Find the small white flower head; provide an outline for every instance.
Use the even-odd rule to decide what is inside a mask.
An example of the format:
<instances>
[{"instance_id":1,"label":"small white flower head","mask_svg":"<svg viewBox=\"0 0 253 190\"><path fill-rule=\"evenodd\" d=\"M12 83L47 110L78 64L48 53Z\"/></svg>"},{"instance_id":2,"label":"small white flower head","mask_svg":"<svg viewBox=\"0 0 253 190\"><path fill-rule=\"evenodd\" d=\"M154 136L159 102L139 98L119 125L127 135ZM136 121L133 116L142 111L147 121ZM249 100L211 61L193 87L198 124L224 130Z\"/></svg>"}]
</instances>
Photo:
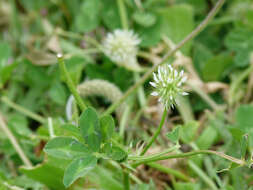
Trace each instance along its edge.
<instances>
[{"instance_id":1,"label":"small white flower head","mask_svg":"<svg viewBox=\"0 0 253 190\"><path fill-rule=\"evenodd\" d=\"M171 65L166 65L164 66L160 66L158 67L158 71L157 73L153 73L153 77L154 81L149 83L157 89L155 91L151 93L151 95L159 97L158 101L163 103L164 104L166 109L170 107L174 108L174 104L175 106L177 102L177 97L180 95L187 95L188 93L183 91L182 86L182 85L187 79L186 75L185 77L183 69L179 74L177 70L172 68Z\"/></svg>"},{"instance_id":2,"label":"small white flower head","mask_svg":"<svg viewBox=\"0 0 253 190\"><path fill-rule=\"evenodd\" d=\"M103 43L103 52L115 63L128 69L137 71L141 69L137 62L137 58L136 58L138 50L138 46L140 42L140 40L136 34L132 31L125 30L121 30L117 29L112 33L107 34L107 35Z\"/></svg>"}]
</instances>

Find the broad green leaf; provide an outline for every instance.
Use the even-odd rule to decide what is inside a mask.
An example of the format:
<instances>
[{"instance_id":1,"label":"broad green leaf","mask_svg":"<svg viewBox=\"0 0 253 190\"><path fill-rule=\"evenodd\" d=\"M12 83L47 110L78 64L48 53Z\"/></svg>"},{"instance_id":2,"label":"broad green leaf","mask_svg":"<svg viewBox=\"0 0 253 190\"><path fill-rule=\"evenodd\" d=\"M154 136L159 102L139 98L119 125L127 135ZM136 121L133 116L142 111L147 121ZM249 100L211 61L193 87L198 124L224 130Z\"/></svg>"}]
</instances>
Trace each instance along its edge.
<instances>
[{"instance_id":1,"label":"broad green leaf","mask_svg":"<svg viewBox=\"0 0 253 190\"><path fill-rule=\"evenodd\" d=\"M133 18L136 23L144 27L149 27L154 25L156 21L156 16L153 14L149 12L136 12L133 14Z\"/></svg>"},{"instance_id":2,"label":"broad green leaf","mask_svg":"<svg viewBox=\"0 0 253 190\"><path fill-rule=\"evenodd\" d=\"M103 22L109 29L114 30L112 29L117 29L121 27L121 22L118 7L116 2L115 4L115 0L104 0L102 1L103 3L102 18Z\"/></svg>"},{"instance_id":3,"label":"broad green leaf","mask_svg":"<svg viewBox=\"0 0 253 190\"><path fill-rule=\"evenodd\" d=\"M250 60L250 54L253 50L253 30L248 29L248 28L239 27L229 32L225 39L225 44L229 50L235 51L235 65L239 67L244 67L248 65Z\"/></svg>"},{"instance_id":4,"label":"broad green leaf","mask_svg":"<svg viewBox=\"0 0 253 190\"><path fill-rule=\"evenodd\" d=\"M66 169L64 173L63 183L65 187L69 187L73 182L79 178L84 176L91 170L96 166L97 162L97 158L93 156L88 156L84 157L78 158L72 161Z\"/></svg>"},{"instance_id":5,"label":"broad green leaf","mask_svg":"<svg viewBox=\"0 0 253 190\"><path fill-rule=\"evenodd\" d=\"M101 188L101 189L106 190L121 190L123 189L123 185L121 181L117 178L117 175L115 178L115 173L111 170L109 170L100 165L97 165L94 169L87 174L87 178L94 184L95 184Z\"/></svg>"},{"instance_id":6,"label":"broad green leaf","mask_svg":"<svg viewBox=\"0 0 253 190\"><path fill-rule=\"evenodd\" d=\"M91 147L93 151L98 151L100 147L101 139L101 133L100 124L98 116L96 112L93 108L88 108L81 114L80 118L79 123L81 133L87 144Z\"/></svg>"},{"instance_id":7,"label":"broad green leaf","mask_svg":"<svg viewBox=\"0 0 253 190\"><path fill-rule=\"evenodd\" d=\"M110 143L106 143L104 146L104 151L108 157L114 160L119 161L123 161L126 157L127 159L127 154L124 150L117 146L113 145Z\"/></svg>"},{"instance_id":8,"label":"broad green leaf","mask_svg":"<svg viewBox=\"0 0 253 190\"><path fill-rule=\"evenodd\" d=\"M70 124L65 124L61 126L62 129L63 127L63 129L68 131L76 135L80 135L80 130L78 129L79 128L74 125Z\"/></svg>"},{"instance_id":9,"label":"broad green leaf","mask_svg":"<svg viewBox=\"0 0 253 190\"><path fill-rule=\"evenodd\" d=\"M15 115L10 115L9 117L8 126L12 129L14 133L19 135L21 136L25 136L27 137L31 135L32 133L28 126L28 120L23 115L17 114L13 114Z\"/></svg>"},{"instance_id":10,"label":"broad green leaf","mask_svg":"<svg viewBox=\"0 0 253 190\"><path fill-rule=\"evenodd\" d=\"M193 14L193 10L191 6L185 4L181 4L179 5L175 5L171 7L161 8L156 11L161 23L160 24L160 36L165 35L171 39L175 44L179 43L182 40L193 30L194 26ZM191 42L187 42L182 49L183 53L189 54L190 49L191 45Z\"/></svg>"},{"instance_id":11,"label":"broad green leaf","mask_svg":"<svg viewBox=\"0 0 253 190\"><path fill-rule=\"evenodd\" d=\"M12 54L12 52L11 48L9 44L4 42L0 42L0 89L4 84L10 77L13 70L14 70L18 63L17 62L9 63L8 62L8 61Z\"/></svg>"},{"instance_id":12,"label":"broad green leaf","mask_svg":"<svg viewBox=\"0 0 253 190\"><path fill-rule=\"evenodd\" d=\"M114 120L111 115L107 115L100 118L100 122L102 137L102 141L105 142L109 140L112 136L114 132L115 126Z\"/></svg>"},{"instance_id":13,"label":"broad green leaf","mask_svg":"<svg viewBox=\"0 0 253 190\"><path fill-rule=\"evenodd\" d=\"M248 147L249 143L249 139L248 135L243 135L241 138L240 144L241 148L241 158L244 159L245 159L246 154Z\"/></svg>"},{"instance_id":14,"label":"broad green leaf","mask_svg":"<svg viewBox=\"0 0 253 190\"><path fill-rule=\"evenodd\" d=\"M244 130L250 130L248 129L253 128L253 106L251 105L241 105L236 111L236 115L235 115L237 123L239 124L241 129Z\"/></svg>"},{"instance_id":15,"label":"broad green leaf","mask_svg":"<svg viewBox=\"0 0 253 190\"><path fill-rule=\"evenodd\" d=\"M155 45L160 41L161 37L161 23L159 19L158 19L156 23L152 26L147 28L146 27L136 26L136 31L139 36L141 40L140 46L145 47L149 47Z\"/></svg>"},{"instance_id":16,"label":"broad green leaf","mask_svg":"<svg viewBox=\"0 0 253 190\"><path fill-rule=\"evenodd\" d=\"M35 180L41 183L46 185L48 188L56 190L64 190L65 188L62 182L64 171L64 170L55 166L54 166L47 162L41 164L39 164L34 167L31 168L23 167L20 168L20 172L24 174L30 178ZM58 161L59 164L61 164L61 161Z\"/></svg>"},{"instance_id":17,"label":"broad green leaf","mask_svg":"<svg viewBox=\"0 0 253 190\"><path fill-rule=\"evenodd\" d=\"M208 126L201 134L198 138L196 142L196 143L200 149L209 149L216 141L218 137L218 133L212 126Z\"/></svg>"},{"instance_id":18,"label":"broad green leaf","mask_svg":"<svg viewBox=\"0 0 253 190\"><path fill-rule=\"evenodd\" d=\"M72 138L68 137L58 137L54 138L47 143L44 149L45 152L50 155L58 158L67 159L73 159L77 157L89 155L91 152L91 151L87 146L82 144L76 140Z\"/></svg>"},{"instance_id":19,"label":"broad green leaf","mask_svg":"<svg viewBox=\"0 0 253 190\"><path fill-rule=\"evenodd\" d=\"M205 66L205 65L209 59L210 59L214 56L212 52L209 48L204 45L200 43L195 43L195 45L193 51L193 61L195 69L196 69L199 73L203 78L202 74L203 74L202 72Z\"/></svg>"},{"instance_id":20,"label":"broad green leaf","mask_svg":"<svg viewBox=\"0 0 253 190\"><path fill-rule=\"evenodd\" d=\"M232 59L232 57L226 54L220 54L222 55L218 55L211 58L206 62L204 68L203 66L202 75L204 79L204 80L209 81L216 81L221 79L223 75L225 70L231 65L233 64Z\"/></svg>"},{"instance_id":21,"label":"broad green leaf","mask_svg":"<svg viewBox=\"0 0 253 190\"><path fill-rule=\"evenodd\" d=\"M100 18L101 4L100 0L85 0L87 1L82 1L82 2L79 13L78 14L75 19L75 28L76 28L78 32L89 32L93 30L98 26L100 22Z\"/></svg>"},{"instance_id":22,"label":"broad green leaf","mask_svg":"<svg viewBox=\"0 0 253 190\"><path fill-rule=\"evenodd\" d=\"M173 143L177 143L179 139L179 131L180 127L178 126L174 128L173 129L173 130L165 135L170 139L168 140L172 141Z\"/></svg>"},{"instance_id":23,"label":"broad green leaf","mask_svg":"<svg viewBox=\"0 0 253 190\"><path fill-rule=\"evenodd\" d=\"M195 183L188 183L178 182L176 183L175 184L175 190L200 190L200 185Z\"/></svg>"},{"instance_id":24,"label":"broad green leaf","mask_svg":"<svg viewBox=\"0 0 253 190\"><path fill-rule=\"evenodd\" d=\"M197 121L191 121L187 123L180 128L180 135L179 135L181 140L185 143L189 143L193 141L196 135L197 130L199 125Z\"/></svg>"},{"instance_id":25,"label":"broad green leaf","mask_svg":"<svg viewBox=\"0 0 253 190\"><path fill-rule=\"evenodd\" d=\"M52 100L56 103L60 105L65 105L67 98L67 93L65 88L59 81L55 83L54 83L51 87L49 91L49 95Z\"/></svg>"}]
</instances>

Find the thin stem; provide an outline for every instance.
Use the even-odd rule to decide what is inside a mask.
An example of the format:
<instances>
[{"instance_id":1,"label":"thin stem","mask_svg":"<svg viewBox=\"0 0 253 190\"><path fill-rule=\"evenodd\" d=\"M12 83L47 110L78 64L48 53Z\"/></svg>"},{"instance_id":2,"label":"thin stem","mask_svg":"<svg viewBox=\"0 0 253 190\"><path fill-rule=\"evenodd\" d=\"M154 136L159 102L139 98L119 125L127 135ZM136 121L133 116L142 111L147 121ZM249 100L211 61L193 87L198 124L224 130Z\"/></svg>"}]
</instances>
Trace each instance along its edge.
<instances>
[{"instance_id":1,"label":"thin stem","mask_svg":"<svg viewBox=\"0 0 253 190\"><path fill-rule=\"evenodd\" d=\"M121 20L121 22L123 29L127 30L128 28L128 24L127 13L125 7L124 0L117 0L118 8L119 8L119 12Z\"/></svg>"},{"instance_id":2,"label":"thin stem","mask_svg":"<svg viewBox=\"0 0 253 190\"><path fill-rule=\"evenodd\" d=\"M61 71L65 79L65 81L69 89L73 95L78 105L83 112L86 108L86 106L83 101L76 89L76 88L73 82L69 73L68 72L64 62L63 58L64 57L60 54L57 55L58 59L58 63Z\"/></svg>"},{"instance_id":3,"label":"thin stem","mask_svg":"<svg viewBox=\"0 0 253 190\"><path fill-rule=\"evenodd\" d=\"M152 137L148 143L144 148L140 155L142 155L140 156L144 155L151 146L156 139L160 133L163 125L165 121L165 119L167 115L167 109L165 108L160 122L159 126L156 131L154 135Z\"/></svg>"},{"instance_id":4,"label":"thin stem","mask_svg":"<svg viewBox=\"0 0 253 190\"><path fill-rule=\"evenodd\" d=\"M45 123L46 121L46 119L39 115L35 113L34 113L27 109L13 102L8 98L4 96L4 97L1 98L2 103L3 102L14 109L27 116L39 122L40 123Z\"/></svg>"},{"instance_id":5,"label":"thin stem","mask_svg":"<svg viewBox=\"0 0 253 190\"><path fill-rule=\"evenodd\" d=\"M190 161L188 162L190 163L188 163L191 168L202 180L214 190L218 190L218 189L214 182L200 169L194 162Z\"/></svg>"},{"instance_id":6,"label":"thin stem","mask_svg":"<svg viewBox=\"0 0 253 190\"><path fill-rule=\"evenodd\" d=\"M140 160L145 160L143 159L148 160L159 158L162 156L167 155L169 153L179 149L180 147L180 145L176 145L162 152L155 154L147 156L128 156L129 161L130 160L134 160L136 161Z\"/></svg>"},{"instance_id":7,"label":"thin stem","mask_svg":"<svg viewBox=\"0 0 253 190\"><path fill-rule=\"evenodd\" d=\"M139 86L141 87L138 89L138 97L141 107L144 107L146 104L146 99L144 90L143 86ZM134 77L136 82L138 82L140 79L140 74L138 73L134 73Z\"/></svg>"},{"instance_id":8,"label":"thin stem","mask_svg":"<svg viewBox=\"0 0 253 190\"><path fill-rule=\"evenodd\" d=\"M120 122L120 126L119 129L120 129L119 133L121 138L123 139L126 125L128 120L131 109L131 105L127 105L127 106L124 111Z\"/></svg>"},{"instance_id":9,"label":"thin stem","mask_svg":"<svg viewBox=\"0 0 253 190\"><path fill-rule=\"evenodd\" d=\"M31 162L27 157L19 144L17 140L5 123L1 115L0 116L0 126L3 131L6 135L10 141L14 148L17 152L24 164L28 167L32 167L32 163Z\"/></svg>"},{"instance_id":10,"label":"thin stem","mask_svg":"<svg viewBox=\"0 0 253 190\"><path fill-rule=\"evenodd\" d=\"M165 160L169 159L180 158L188 157L200 154L211 154L216 155L230 161L239 165L244 165L247 163L243 160L242 160L232 157L228 155L224 154L223 153L210 150L200 150L196 151L188 152L186 153L172 154L164 156L156 157L149 159L151 158L145 158L141 159L141 157L134 160L139 160L137 162L133 163L132 167L137 167L138 165L147 163L161 160ZM130 159L132 158L128 158ZM135 159L132 159L133 160Z\"/></svg>"},{"instance_id":11,"label":"thin stem","mask_svg":"<svg viewBox=\"0 0 253 190\"><path fill-rule=\"evenodd\" d=\"M48 126L49 134L50 138L54 138L55 137L54 132L52 119L50 116L48 119Z\"/></svg>"},{"instance_id":12,"label":"thin stem","mask_svg":"<svg viewBox=\"0 0 253 190\"><path fill-rule=\"evenodd\" d=\"M216 111L219 110L220 106L217 104L216 103L216 102L211 99L208 94L207 94L202 90L195 85L191 84L192 83L187 83L187 85L189 85L193 90L194 91L207 103L208 103L211 108Z\"/></svg>"},{"instance_id":13,"label":"thin stem","mask_svg":"<svg viewBox=\"0 0 253 190\"><path fill-rule=\"evenodd\" d=\"M130 190L130 184L129 173L128 172L124 170L123 173L123 178L124 190Z\"/></svg>"},{"instance_id":14,"label":"thin stem","mask_svg":"<svg viewBox=\"0 0 253 190\"><path fill-rule=\"evenodd\" d=\"M157 163L151 162L152 163L147 163L147 165L158 170L159 171L163 172L167 174L172 175L178 178L179 179L181 179L185 181L189 181L187 182L191 181L189 177L178 171L171 168L165 167L164 166Z\"/></svg>"},{"instance_id":15,"label":"thin stem","mask_svg":"<svg viewBox=\"0 0 253 190\"><path fill-rule=\"evenodd\" d=\"M61 29L57 29L56 32L56 34L66 37L75 39L84 40L93 45L99 49L101 49L101 45L94 39L88 36L83 36L79 34L68 31L65 31Z\"/></svg>"},{"instance_id":16,"label":"thin stem","mask_svg":"<svg viewBox=\"0 0 253 190\"><path fill-rule=\"evenodd\" d=\"M187 42L191 40L195 37L205 28L215 15L220 8L221 8L225 1L226 0L219 0L216 4L215 6L210 12L205 19L205 20L200 23L195 30L194 30L184 39L178 44L170 51L166 54L164 56L158 63L148 70L138 82L129 89L127 91L120 99L113 104L105 111L104 115L107 114L111 114L118 106L122 104L129 95L135 92L137 88L143 84L158 67L160 65L166 62L166 60L176 52L177 52L177 50L184 46Z\"/></svg>"},{"instance_id":17,"label":"thin stem","mask_svg":"<svg viewBox=\"0 0 253 190\"><path fill-rule=\"evenodd\" d=\"M240 85L240 83L244 81L252 71L253 70L253 66L252 65L241 74L239 76L232 84L230 87L229 92L229 104L232 104L233 102L234 95L236 91Z\"/></svg>"}]
</instances>

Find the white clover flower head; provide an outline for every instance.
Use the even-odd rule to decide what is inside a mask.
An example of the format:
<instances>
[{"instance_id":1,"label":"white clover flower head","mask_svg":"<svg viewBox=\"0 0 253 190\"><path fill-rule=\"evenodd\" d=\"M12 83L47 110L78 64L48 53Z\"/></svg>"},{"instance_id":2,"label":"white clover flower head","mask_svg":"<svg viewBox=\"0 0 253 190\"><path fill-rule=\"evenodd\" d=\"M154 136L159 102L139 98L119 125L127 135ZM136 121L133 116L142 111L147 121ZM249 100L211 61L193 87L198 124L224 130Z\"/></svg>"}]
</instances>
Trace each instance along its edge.
<instances>
[{"instance_id":1,"label":"white clover flower head","mask_svg":"<svg viewBox=\"0 0 253 190\"><path fill-rule=\"evenodd\" d=\"M173 106L177 104L177 97L180 95L188 95L188 93L183 91L182 86L182 85L187 79L186 75L185 77L183 69L180 73L175 69L173 69L171 65L167 65L163 66L159 66L158 68L158 72L157 73L153 73L153 77L154 81L149 83L157 89L151 93L151 95L159 97L158 101L163 103L164 104L166 109L170 107L175 107Z\"/></svg>"},{"instance_id":2,"label":"white clover flower head","mask_svg":"<svg viewBox=\"0 0 253 190\"><path fill-rule=\"evenodd\" d=\"M137 35L132 31L126 30L122 30L118 29L111 33L107 34L107 35L103 43L103 50L105 54L106 55L114 62L119 65L131 70L139 70L140 66L138 65L136 55L137 57L138 47L139 43L141 42Z\"/></svg>"}]
</instances>

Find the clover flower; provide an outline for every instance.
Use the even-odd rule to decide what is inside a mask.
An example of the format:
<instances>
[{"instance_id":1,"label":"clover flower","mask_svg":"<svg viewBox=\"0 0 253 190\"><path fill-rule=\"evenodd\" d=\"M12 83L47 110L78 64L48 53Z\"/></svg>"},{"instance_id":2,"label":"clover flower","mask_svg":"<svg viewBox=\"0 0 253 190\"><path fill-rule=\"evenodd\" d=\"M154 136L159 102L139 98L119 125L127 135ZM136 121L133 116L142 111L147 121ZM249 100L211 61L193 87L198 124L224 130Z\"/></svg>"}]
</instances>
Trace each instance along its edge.
<instances>
[{"instance_id":1,"label":"clover flower","mask_svg":"<svg viewBox=\"0 0 253 190\"><path fill-rule=\"evenodd\" d=\"M150 82L151 85L157 89L155 91L150 94L154 96L159 96L158 102L163 102L164 105L167 110L170 107L175 107L173 106L177 104L177 97L180 95L187 95L188 93L183 91L182 86L182 85L187 79L186 75L185 77L183 69L179 74L177 70L172 68L171 65L167 65L163 66L159 66L158 68L158 72L157 73L153 73L153 76L154 82Z\"/></svg>"},{"instance_id":2,"label":"clover flower","mask_svg":"<svg viewBox=\"0 0 253 190\"><path fill-rule=\"evenodd\" d=\"M138 50L138 46L140 42L140 40L136 34L132 31L125 30L121 30L117 29L112 33L107 34L107 35L103 43L103 52L115 63L128 69L137 71L141 69L137 62L137 58L136 58Z\"/></svg>"}]
</instances>

